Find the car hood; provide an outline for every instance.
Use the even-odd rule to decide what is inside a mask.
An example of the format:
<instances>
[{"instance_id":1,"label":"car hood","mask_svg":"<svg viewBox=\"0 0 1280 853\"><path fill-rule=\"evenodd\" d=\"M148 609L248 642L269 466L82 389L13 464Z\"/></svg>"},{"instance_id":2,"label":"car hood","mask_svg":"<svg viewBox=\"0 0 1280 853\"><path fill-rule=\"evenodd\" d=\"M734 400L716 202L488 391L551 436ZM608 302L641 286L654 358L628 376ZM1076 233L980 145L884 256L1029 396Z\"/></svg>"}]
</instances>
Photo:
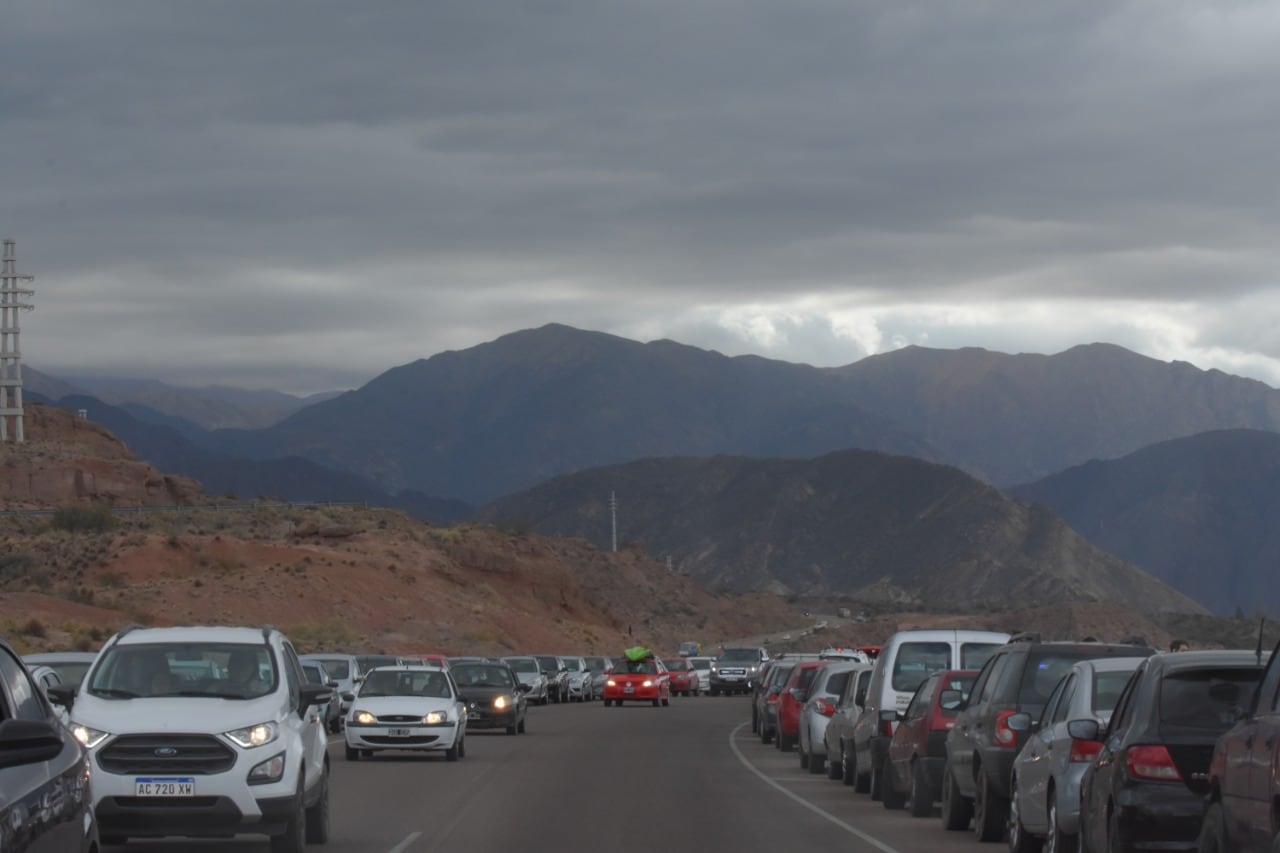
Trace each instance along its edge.
<instances>
[{"instance_id":1,"label":"car hood","mask_svg":"<svg viewBox=\"0 0 1280 853\"><path fill-rule=\"evenodd\" d=\"M491 700L499 696L510 696L514 694L514 689L501 687L460 686L458 691L461 699L465 701L480 701Z\"/></svg>"},{"instance_id":2,"label":"car hood","mask_svg":"<svg viewBox=\"0 0 1280 853\"><path fill-rule=\"evenodd\" d=\"M352 712L367 711L377 716L398 714L409 715L424 715L431 711L452 710L456 705L456 701L452 699L433 697L411 696L387 696L361 697L357 696L352 705Z\"/></svg>"},{"instance_id":3,"label":"car hood","mask_svg":"<svg viewBox=\"0 0 1280 853\"><path fill-rule=\"evenodd\" d=\"M104 699L83 692L76 697L71 716L72 722L115 734L158 732L199 733L221 733L281 718L283 713L280 697L273 695L251 700L234 700L217 698L171 697L124 699Z\"/></svg>"}]
</instances>

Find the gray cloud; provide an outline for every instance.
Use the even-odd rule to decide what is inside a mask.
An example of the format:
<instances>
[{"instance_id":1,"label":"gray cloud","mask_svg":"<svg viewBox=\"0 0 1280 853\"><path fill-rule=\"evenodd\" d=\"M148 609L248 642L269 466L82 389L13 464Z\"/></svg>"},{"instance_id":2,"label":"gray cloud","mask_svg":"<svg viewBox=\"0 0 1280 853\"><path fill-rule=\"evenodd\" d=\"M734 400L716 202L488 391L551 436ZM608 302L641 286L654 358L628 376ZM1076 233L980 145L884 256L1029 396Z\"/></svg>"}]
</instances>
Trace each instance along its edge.
<instances>
[{"instance_id":1,"label":"gray cloud","mask_svg":"<svg viewBox=\"0 0 1280 853\"><path fill-rule=\"evenodd\" d=\"M47 0L12 12L0 66L0 133L7 142L0 228L19 240L20 268L37 274L37 313L24 320L26 357L43 369L260 384L302 391L360 382L393 365L547 321L826 365L907 343L1040 352L1098 339L1280 383L1280 342L1265 319L1275 306L1279 196L1271 162L1280 142L1280 11L1264 0L1080 2L855 3L675 2L249 2Z\"/></svg>"}]
</instances>

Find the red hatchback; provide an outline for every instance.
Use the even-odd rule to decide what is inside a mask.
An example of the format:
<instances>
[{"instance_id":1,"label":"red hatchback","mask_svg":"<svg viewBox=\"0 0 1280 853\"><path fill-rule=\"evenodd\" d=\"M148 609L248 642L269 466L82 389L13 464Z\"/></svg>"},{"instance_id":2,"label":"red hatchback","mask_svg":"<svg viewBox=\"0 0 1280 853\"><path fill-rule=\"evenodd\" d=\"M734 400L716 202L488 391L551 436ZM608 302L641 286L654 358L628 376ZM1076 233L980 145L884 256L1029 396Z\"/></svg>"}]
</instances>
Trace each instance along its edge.
<instances>
[{"instance_id":1,"label":"red hatchback","mask_svg":"<svg viewBox=\"0 0 1280 853\"><path fill-rule=\"evenodd\" d=\"M669 673L669 686L671 695L680 695L684 696L697 695L699 691L699 677L686 658L667 659L663 661Z\"/></svg>"},{"instance_id":2,"label":"red hatchback","mask_svg":"<svg viewBox=\"0 0 1280 853\"><path fill-rule=\"evenodd\" d=\"M946 759L946 735L954 725L958 707L967 696L978 674L978 670L951 670L932 673L922 682L898 721L889 746L886 764L888 772L882 788L882 804L889 809L901 809L909 798L912 816L928 816L940 795L942 774ZM885 711L882 724L890 724L893 711Z\"/></svg>"},{"instance_id":3,"label":"red hatchback","mask_svg":"<svg viewBox=\"0 0 1280 853\"><path fill-rule=\"evenodd\" d=\"M668 671L662 661L652 657L634 661L624 657L616 660L613 670L607 677L603 694L604 706L616 704L621 707L624 701L651 701L654 706L669 704L670 688Z\"/></svg>"},{"instance_id":4,"label":"red hatchback","mask_svg":"<svg viewBox=\"0 0 1280 853\"><path fill-rule=\"evenodd\" d=\"M808 691L818 670L827 665L831 661L802 661L795 666L780 692L777 707L777 736L774 743L781 751L789 751L797 743L801 711L808 697Z\"/></svg>"}]
</instances>

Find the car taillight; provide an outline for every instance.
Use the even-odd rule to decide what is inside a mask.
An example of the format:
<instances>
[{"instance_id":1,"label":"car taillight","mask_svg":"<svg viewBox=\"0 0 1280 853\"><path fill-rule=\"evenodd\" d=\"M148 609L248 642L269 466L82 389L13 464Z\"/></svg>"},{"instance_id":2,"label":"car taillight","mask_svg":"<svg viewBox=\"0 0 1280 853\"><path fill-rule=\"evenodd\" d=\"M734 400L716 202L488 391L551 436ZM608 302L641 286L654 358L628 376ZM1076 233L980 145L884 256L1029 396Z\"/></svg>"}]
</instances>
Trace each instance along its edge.
<instances>
[{"instance_id":1,"label":"car taillight","mask_svg":"<svg viewBox=\"0 0 1280 853\"><path fill-rule=\"evenodd\" d=\"M827 700L818 700L815 704L815 710L821 715L827 717L833 717L835 710L835 706Z\"/></svg>"},{"instance_id":2,"label":"car taillight","mask_svg":"<svg viewBox=\"0 0 1280 853\"><path fill-rule=\"evenodd\" d=\"M1100 752L1102 744L1098 741L1074 739L1071 742L1069 757L1070 763L1088 763Z\"/></svg>"},{"instance_id":3,"label":"car taillight","mask_svg":"<svg viewBox=\"0 0 1280 853\"><path fill-rule=\"evenodd\" d=\"M771 693L766 696L766 702L770 704L777 704L779 701L779 694L775 693Z\"/></svg>"},{"instance_id":4,"label":"car taillight","mask_svg":"<svg viewBox=\"0 0 1280 853\"><path fill-rule=\"evenodd\" d=\"M1007 720L1017 712L1011 710L999 711L995 721L994 736L997 745L1004 747L1012 747L1016 744L1017 733L1007 725Z\"/></svg>"},{"instance_id":5,"label":"car taillight","mask_svg":"<svg viewBox=\"0 0 1280 853\"><path fill-rule=\"evenodd\" d=\"M889 720L881 720L881 734L885 737L892 738L894 733L893 726L893 722Z\"/></svg>"},{"instance_id":6,"label":"car taillight","mask_svg":"<svg viewBox=\"0 0 1280 853\"><path fill-rule=\"evenodd\" d=\"M1182 777L1165 746L1156 744L1130 747L1126 754L1126 771L1131 778L1159 781L1182 781Z\"/></svg>"}]
</instances>

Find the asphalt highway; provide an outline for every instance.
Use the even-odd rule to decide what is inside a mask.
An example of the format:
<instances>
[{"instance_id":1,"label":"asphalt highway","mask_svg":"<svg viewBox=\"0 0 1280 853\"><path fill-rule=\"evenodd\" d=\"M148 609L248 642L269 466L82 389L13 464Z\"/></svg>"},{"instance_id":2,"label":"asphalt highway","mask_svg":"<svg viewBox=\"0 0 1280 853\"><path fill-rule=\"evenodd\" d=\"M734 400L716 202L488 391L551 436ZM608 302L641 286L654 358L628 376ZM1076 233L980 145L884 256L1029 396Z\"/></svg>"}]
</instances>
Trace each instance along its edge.
<instances>
[{"instance_id":1,"label":"asphalt highway","mask_svg":"<svg viewBox=\"0 0 1280 853\"><path fill-rule=\"evenodd\" d=\"M468 736L465 758L448 764L441 755L418 756L397 752L358 762L344 761L341 735L331 739L332 837L328 845L307 848L332 853L423 853L427 851L606 850L687 853L726 850L749 853L795 850L851 850L863 853L1002 853L1006 846L977 843L970 833L945 832L938 818L913 819L904 811L890 812L852 789L801 769L795 752L782 753L750 734L748 702L744 697L673 698L668 708L639 705L605 708L600 702L530 708L526 735L474 732ZM222 851L267 853L265 839L239 841L149 841L106 849L167 853Z\"/></svg>"}]
</instances>

